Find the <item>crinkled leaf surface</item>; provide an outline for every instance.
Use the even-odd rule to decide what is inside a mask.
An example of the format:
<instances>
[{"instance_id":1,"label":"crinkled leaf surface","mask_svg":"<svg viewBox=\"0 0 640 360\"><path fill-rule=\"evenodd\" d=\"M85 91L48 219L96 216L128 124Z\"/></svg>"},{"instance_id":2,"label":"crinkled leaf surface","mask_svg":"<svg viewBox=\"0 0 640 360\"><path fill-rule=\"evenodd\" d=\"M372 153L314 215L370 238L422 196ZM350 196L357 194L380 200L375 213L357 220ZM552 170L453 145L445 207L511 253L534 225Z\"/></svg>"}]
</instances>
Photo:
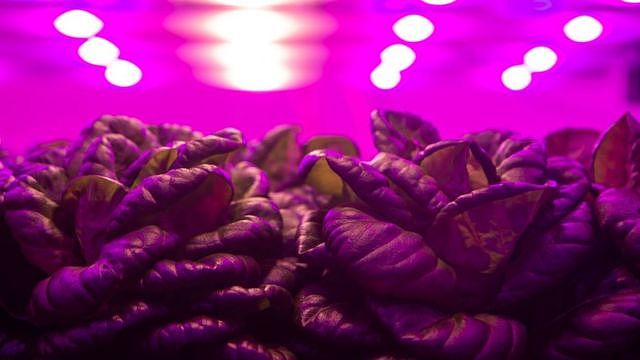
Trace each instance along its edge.
<instances>
[{"instance_id":1,"label":"crinkled leaf surface","mask_svg":"<svg viewBox=\"0 0 640 360\"><path fill-rule=\"evenodd\" d=\"M451 199L474 190L486 187L490 184L499 182L496 170L488 156L476 143L464 141L441 141L427 147L416 156L416 161L428 175L435 179L442 191Z\"/></svg>"},{"instance_id":2,"label":"crinkled leaf surface","mask_svg":"<svg viewBox=\"0 0 640 360\"><path fill-rule=\"evenodd\" d=\"M267 174L261 169L248 162L243 161L235 165L231 171L231 177L234 188L234 200L252 197L266 197L269 191L270 186Z\"/></svg>"},{"instance_id":3,"label":"crinkled leaf surface","mask_svg":"<svg viewBox=\"0 0 640 360\"><path fill-rule=\"evenodd\" d=\"M215 228L232 199L233 193L231 182L226 172L213 165L201 165L196 167L175 169L164 174L152 176L145 178L138 187L131 190L122 200L113 213L108 227L110 234L117 234L145 224L154 224L187 236L200 234Z\"/></svg>"},{"instance_id":4,"label":"crinkled leaf surface","mask_svg":"<svg viewBox=\"0 0 640 360\"><path fill-rule=\"evenodd\" d=\"M306 155L300 165L300 177L320 192L334 197L334 203L340 203L356 201L360 201L384 215L389 220L403 224L411 224L413 216L402 197L392 189L388 180L382 173L372 166L366 163L330 150L319 150Z\"/></svg>"},{"instance_id":5,"label":"crinkled leaf surface","mask_svg":"<svg viewBox=\"0 0 640 360\"><path fill-rule=\"evenodd\" d=\"M637 192L627 189L617 189L613 188L606 190L599 195L595 204L595 210L597 219L600 225L609 236L614 240L620 254L636 269L640 269L640 196Z\"/></svg>"},{"instance_id":6,"label":"crinkled leaf surface","mask_svg":"<svg viewBox=\"0 0 640 360\"><path fill-rule=\"evenodd\" d=\"M335 135L333 136L315 136L305 143L303 149L303 153L306 154L314 150L329 149L336 151L348 156L359 157L360 153L357 147L349 137Z\"/></svg>"},{"instance_id":7,"label":"crinkled leaf surface","mask_svg":"<svg viewBox=\"0 0 640 360\"><path fill-rule=\"evenodd\" d=\"M162 147L149 152L149 157L145 156L139 159L142 160L131 165L131 166L127 171L128 178L134 178L131 182L131 187L135 187L139 185L142 180L150 176L163 174L169 171L176 160L178 155L178 149Z\"/></svg>"},{"instance_id":8,"label":"crinkled leaf surface","mask_svg":"<svg viewBox=\"0 0 640 360\"><path fill-rule=\"evenodd\" d=\"M363 304L352 303L318 284L310 284L300 291L296 303L296 322L303 330L325 340L349 346L367 346L380 345L382 337L371 315Z\"/></svg>"},{"instance_id":9,"label":"crinkled leaf surface","mask_svg":"<svg viewBox=\"0 0 640 360\"><path fill-rule=\"evenodd\" d=\"M256 147L254 152L249 158L250 161L258 166L268 174L272 186L277 189L280 185L285 184L294 179L296 174L297 166L302 156L302 152L297 140L300 129L298 126L288 125L283 125L274 128L266 134L264 138Z\"/></svg>"},{"instance_id":10,"label":"crinkled leaf surface","mask_svg":"<svg viewBox=\"0 0 640 360\"><path fill-rule=\"evenodd\" d=\"M513 134L512 132L507 130L502 130L491 129L482 131L470 133L465 135L463 139L477 143L489 156L493 157L497 151L502 142L511 137Z\"/></svg>"},{"instance_id":11,"label":"crinkled leaf surface","mask_svg":"<svg viewBox=\"0 0 640 360\"><path fill-rule=\"evenodd\" d=\"M540 184L545 182L545 170L547 163L547 153L543 144L537 141L512 137L503 141L493 157L493 161L497 169L497 173L503 181L524 182Z\"/></svg>"},{"instance_id":12,"label":"crinkled leaf surface","mask_svg":"<svg viewBox=\"0 0 640 360\"><path fill-rule=\"evenodd\" d=\"M391 153L409 159L413 159L417 153L423 149L428 145L440 140L438 132L431 124L412 114L381 110L374 110L371 115L373 137L375 146L379 151Z\"/></svg>"},{"instance_id":13,"label":"crinkled leaf surface","mask_svg":"<svg viewBox=\"0 0 640 360\"><path fill-rule=\"evenodd\" d=\"M457 300L479 300L490 294L497 278L511 258L520 237L531 223L542 206L548 201L549 189L542 186L519 183L504 183L491 186L460 197L441 210L437 217L433 228L425 238L441 258L454 268L458 277Z\"/></svg>"},{"instance_id":14,"label":"crinkled leaf surface","mask_svg":"<svg viewBox=\"0 0 640 360\"><path fill-rule=\"evenodd\" d=\"M599 133L596 129L576 128L570 128L548 134L545 138L545 143L549 156L563 156L578 161L586 167L590 166L594 146L599 137Z\"/></svg>"},{"instance_id":15,"label":"crinkled leaf surface","mask_svg":"<svg viewBox=\"0 0 640 360\"><path fill-rule=\"evenodd\" d=\"M58 270L54 274L40 282L34 289L33 294L29 307L29 313L32 321L39 324L64 323L84 318L93 313L110 297L115 295L125 281L130 281L140 276L157 261L167 256L171 251L175 251L177 241L176 237L167 233L155 226L147 226L116 239L104 246L97 261L86 267L64 267Z\"/></svg>"},{"instance_id":16,"label":"crinkled leaf surface","mask_svg":"<svg viewBox=\"0 0 640 360\"><path fill-rule=\"evenodd\" d=\"M140 150L134 142L119 134L107 134L96 138L89 145L82 160L82 164L78 172L78 176L91 175L99 175L118 180L120 180L123 174L130 164L134 162L140 155Z\"/></svg>"},{"instance_id":17,"label":"crinkled leaf surface","mask_svg":"<svg viewBox=\"0 0 640 360\"><path fill-rule=\"evenodd\" d=\"M228 252L236 254L246 254L258 257L271 256L280 252L282 247L282 219L276 205L268 198L255 197L240 200L233 202L229 210L230 222L218 228L214 231L202 233L188 240L184 247L187 258L199 258L215 252Z\"/></svg>"},{"instance_id":18,"label":"crinkled leaf surface","mask_svg":"<svg viewBox=\"0 0 640 360\"><path fill-rule=\"evenodd\" d=\"M425 300L441 299L447 296L455 284L456 276L452 268L437 256L420 235L406 231L396 225L379 220L357 209L348 207L338 207L328 211L323 224L323 232L327 242L327 248L335 259L360 286L373 293L384 296Z\"/></svg>"},{"instance_id":19,"label":"crinkled leaf surface","mask_svg":"<svg viewBox=\"0 0 640 360\"><path fill-rule=\"evenodd\" d=\"M526 342L526 329L517 321L488 314L481 314L473 315L458 313L451 315L441 313L425 304L409 303L393 303L385 301L371 300L370 306L380 322L384 324L399 343L416 354L426 358L449 359L453 360L466 359L519 359L524 353Z\"/></svg>"},{"instance_id":20,"label":"crinkled leaf surface","mask_svg":"<svg viewBox=\"0 0 640 360\"><path fill-rule=\"evenodd\" d=\"M178 148L178 155L172 165L173 169L187 167L191 167L203 164L208 164L223 165L230 153L240 148L244 145L244 140L242 134L236 129L230 128L226 128L207 136L182 143Z\"/></svg>"},{"instance_id":21,"label":"crinkled leaf surface","mask_svg":"<svg viewBox=\"0 0 640 360\"><path fill-rule=\"evenodd\" d=\"M63 208L73 219L74 228L85 260L90 263L96 259L107 239L105 232L111 213L120 202L127 192L124 186L118 182L106 177L95 175L89 175L73 179L69 184L62 201Z\"/></svg>"},{"instance_id":22,"label":"crinkled leaf surface","mask_svg":"<svg viewBox=\"0 0 640 360\"><path fill-rule=\"evenodd\" d=\"M610 187L623 187L631 181L635 184L640 162L640 150L637 144L640 137L640 125L634 117L630 114L626 114L609 128L602 136L599 141L594 152L593 163L593 176L594 182Z\"/></svg>"}]
</instances>

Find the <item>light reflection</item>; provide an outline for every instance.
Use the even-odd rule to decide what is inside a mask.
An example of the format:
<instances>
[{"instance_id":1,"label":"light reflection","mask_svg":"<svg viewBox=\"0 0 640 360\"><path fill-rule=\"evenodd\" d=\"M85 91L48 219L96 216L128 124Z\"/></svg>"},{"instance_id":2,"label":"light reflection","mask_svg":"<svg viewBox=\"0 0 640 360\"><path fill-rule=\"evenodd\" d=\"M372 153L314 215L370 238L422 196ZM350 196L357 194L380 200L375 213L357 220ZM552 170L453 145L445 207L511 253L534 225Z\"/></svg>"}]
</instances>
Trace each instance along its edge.
<instances>
[{"instance_id":1,"label":"light reflection","mask_svg":"<svg viewBox=\"0 0 640 360\"><path fill-rule=\"evenodd\" d=\"M78 48L78 53L81 58L89 64L101 66L107 66L118 58L120 54L120 51L116 45L106 39L98 37L91 37Z\"/></svg>"},{"instance_id":2,"label":"light reflection","mask_svg":"<svg viewBox=\"0 0 640 360\"><path fill-rule=\"evenodd\" d=\"M108 65L105 70L105 77L110 84L119 87L130 87L136 85L142 78L142 70L136 65L129 61L120 59L113 62Z\"/></svg>"},{"instance_id":3,"label":"light reflection","mask_svg":"<svg viewBox=\"0 0 640 360\"><path fill-rule=\"evenodd\" d=\"M271 91L298 88L308 85L319 78L326 58L326 49L320 41L334 29L335 23L331 17L318 8L272 8L266 7L254 8L237 6L231 9L219 8L209 13L198 13L180 12L169 19L166 25L170 30L196 41L179 49L179 55L192 65L196 77L205 83L227 88L249 91ZM233 5L248 5L241 1Z\"/></svg>"},{"instance_id":4,"label":"light reflection","mask_svg":"<svg viewBox=\"0 0 640 360\"><path fill-rule=\"evenodd\" d=\"M316 4L326 2L329 0L171 0L171 2L176 3L197 3L229 6L250 7L254 8L267 7L290 5Z\"/></svg>"},{"instance_id":5,"label":"light reflection","mask_svg":"<svg viewBox=\"0 0 640 360\"><path fill-rule=\"evenodd\" d=\"M66 12L58 16L54 21L55 28L61 33L67 36L75 38L89 38L96 35L97 33L101 31L104 25L101 19L91 13L84 10L75 9Z\"/></svg>"}]
</instances>

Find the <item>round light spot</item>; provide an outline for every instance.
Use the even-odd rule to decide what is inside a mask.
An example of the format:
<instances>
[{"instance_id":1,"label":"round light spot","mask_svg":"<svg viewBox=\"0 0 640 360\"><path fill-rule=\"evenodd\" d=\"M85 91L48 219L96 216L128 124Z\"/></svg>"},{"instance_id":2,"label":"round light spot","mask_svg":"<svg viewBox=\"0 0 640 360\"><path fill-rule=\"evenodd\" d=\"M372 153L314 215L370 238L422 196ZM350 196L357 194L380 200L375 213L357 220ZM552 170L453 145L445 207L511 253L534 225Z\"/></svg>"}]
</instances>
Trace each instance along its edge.
<instances>
[{"instance_id":1,"label":"round light spot","mask_svg":"<svg viewBox=\"0 0 640 360\"><path fill-rule=\"evenodd\" d=\"M531 49L524 55L524 63L530 71L535 72L542 72L550 70L557 62L558 58L557 54L551 49L543 46L539 46Z\"/></svg>"},{"instance_id":2,"label":"round light spot","mask_svg":"<svg viewBox=\"0 0 640 360\"><path fill-rule=\"evenodd\" d=\"M453 3L457 0L421 0L424 2L431 5L448 5Z\"/></svg>"},{"instance_id":3,"label":"round light spot","mask_svg":"<svg viewBox=\"0 0 640 360\"><path fill-rule=\"evenodd\" d=\"M111 42L103 38L97 37L91 37L78 48L78 53L81 58L89 64L101 66L106 66L115 61L119 57L120 53L118 47Z\"/></svg>"},{"instance_id":4,"label":"round light spot","mask_svg":"<svg viewBox=\"0 0 640 360\"><path fill-rule=\"evenodd\" d=\"M577 16L565 24L564 28L564 32L567 37L573 41L578 42L589 42L599 38L603 31L603 25L596 19L590 16Z\"/></svg>"},{"instance_id":5,"label":"round light spot","mask_svg":"<svg viewBox=\"0 0 640 360\"><path fill-rule=\"evenodd\" d=\"M531 73L527 67L523 65L518 65L507 68L502 74L502 81L505 87L511 90L516 91L522 90L529 86L532 80Z\"/></svg>"},{"instance_id":6,"label":"round light spot","mask_svg":"<svg viewBox=\"0 0 640 360\"><path fill-rule=\"evenodd\" d=\"M430 20L422 16L413 14L414 15L408 15L401 18L394 23L393 28L394 33L401 39L408 42L417 42L422 41L430 37L434 31L434 25Z\"/></svg>"},{"instance_id":7,"label":"round light spot","mask_svg":"<svg viewBox=\"0 0 640 360\"><path fill-rule=\"evenodd\" d=\"M142 78L142 71L138 66L129 61L123 60L116 60L107 66L105 72L105 77L112 85L120 87L130 87L138 83Z\"/></svg>"},{"instance_id":8,"label":"round light spot","mask_svg":"<svg viewBox=\"0 0 640 360\"><path fill-rule=\"evenodd\" d=\"M387 90L395 88L401 80L401 76L400 72L393 68L388 67L384 64L381 64L373 70L370 76L370 79L374 86L380 89Z\"/></svg>"},{"instance_id":9,"label":"round light spot","mask_svg":"<svg viewBox=\"0 0 640 360\"><path fill-rule=\"evenodd\" d=\"M95 35L103 29L103 22L98 17L91 13L83 10L70 10L58 16L54 21L55 28L61 33L67 36L75 38L89 38Z\"/></svg>"},{"instance_id":10,"label":"round light spot","mask_svg":"<svg viewBox=\"0 0 640 360\"><path fill-rule=\"evenodd\" d=\"M623 2L628 3L640 3L640 0L622 0Z\"/></svg>"},{"instance_id":11,"label":"round light spot","mask_svg":"<svg viewBox=\"0 0 640 360\"><path fill-rule=\"evenodd\" d=\"M395 44L389 46L382 51L380 55L383 64L387 67L391 68L397 72L405 70L409 67L414 63L416 59L416 55L414 51L409 47L405 45L401 44Z\"/></svg>"}]
</instances>

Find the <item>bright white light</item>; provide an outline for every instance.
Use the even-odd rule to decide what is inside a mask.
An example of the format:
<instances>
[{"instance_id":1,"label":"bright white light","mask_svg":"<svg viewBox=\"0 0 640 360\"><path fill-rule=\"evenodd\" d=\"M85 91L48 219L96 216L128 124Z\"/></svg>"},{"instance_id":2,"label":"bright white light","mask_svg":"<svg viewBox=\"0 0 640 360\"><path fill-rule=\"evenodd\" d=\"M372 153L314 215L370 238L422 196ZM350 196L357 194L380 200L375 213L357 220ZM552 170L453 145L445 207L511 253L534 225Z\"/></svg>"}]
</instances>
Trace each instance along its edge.
<instances>
[{"instance_id":1,"label":"bright white light","mask_svg":"<svg viewBox=\"0 0 640 360\"><path fill-rule=\"evenodd\" d=\"M118 47L111 42L103 38L97 37L91 37L78 48L78 53L81 58L89 64L101 66L107 66L118 58L120 54Z\"/></svg>"},{"instance_id":2,"label":"bright white light","mask_svg":"<svg viewBox=\"0 0 640 360\"><path fill-rule=\"evenodd\" d=\"M511 90L516 91L522 90L529 86L532 80L531 73L527 67L523 65L518 65L507 68L502 74L502 81L505 87Z\"/></svg>"},{"instance_id":3,"label":"bright white light","mask_svg":"<svg viewBox=\"0 0 640 360\"><path fill-rule=\"evenodd\" d=\"M550 70L557 62L558 58L557 54L551 49L543 46L539 46L531 49L524 55L524 63L530 71L535 72L542 72Z\"/></svg>"},{"instance_id":4,"label":"bright white light","mask_svg":"<svg viewBox=\"0 0 640 360\"><path fill-rule=\"evenodd\" d=\"M142 77L142 72L140 68L131 62L124 60L116 60L107 66L105 73L106 78L112 85L120 87L130 87L138 83Z\"/></svg>"},{"instance_id":5,"label":"bright white light","mask_svg":"<svg viewBox=\"0 0 640 360\"><path fill-rule=\"evenodd\" d=\"M370 76L370 79L374 86L380 89L387 90L394 88L398 85L401 80L401 74L397 69L389 67L384 63L381 64L373 70Z\"/></svg>"},{"instance_id":6,"label":"bright white light","mask_svg":"<svg viewBox=\"0 0 640 360\"><path fill-rule=\"evenodd\" d=\"M622 0L623 2L628 3L640 3L640 0Z\"/></svg>"},{"instance_id":7,"label":"bright white light","mask_svg":"<svg viewBox=\"0 0 640 360\"><path fill-rule=\"evenodd\" d=\"M274 42L286 39L304 28L304 25L297 21L296 18L277 11L265 9L240 9L221 12L208 20L204 25L206 32L224 40L237 42L254 43Z\"/></svg>"},{"instance_id":8,"label":"bright white light","mask_svg":"<svg viewBox=\"0 0 640 360\"><path fill-rule=\"evenodd\" d=\"M266 65L268 66L244 67L240 67L230 68L224 71L223 76L226 84L231 87L236 89L255 92L281 90L286 88L295 81L295 75L289 67L281 66Z\"/></svg>"},{"instance_id":9,"label":"bright white light","mask_svg":"<svg viewBox=\"0 0 640 360\"><path fill-rule=\"evenodd\" d=\"M433 34L434 30L434 25L430 20L422 16L413 14L401 18L394 23L393 28L394 33L401 39L408 42L417 42L425 40Z\"/></svg>"},{"instance_id":10,"label":"bright white light","mask_svg":"<svg viewBox=\"0 0 640 360\"><path fill-rule=\"evenodd\" d=\"M598 38L603 33L603 25L595 18L588 16L578 16L569 21L564 27L564 34L570 39L576 42L589 42Z\"/></svg>"},{"instance_id":11,"label":"bright white light","mask_svg":"<svg viewBox=\"0 0 640 360\"><path fill-rule=\"evenodd\" d=\"M382 62L385 66L395 70L397 72L405 70L409 67L414 63L416 59L416 55L414 51L409 47L405 45L401 44L395 44L389 46L382 51L380 55Z\"/></svg>"},{"instance_id":12,"label":"bright white light","mask_svg":"<svg viewBox=\"0 0 640 360\"><path fill-rule=\"evenodd\" d=\"M98 17L93 14L83 10L70 10L58 16L54 21L54 26L58 31L67 36L77 38L89 38L96 35L103 27L103 22Z\"/></svg>"},{"instance_id":13,"label":"bright white light","mask_svg":"<svg viewBox=\"0 0 640 360\"><path fill-rule=\"evenodd\" d=\"M421 0L424 2L431 5L447 5L452 3L456 1L457 0Z\"/></svg>"}]
</instances>

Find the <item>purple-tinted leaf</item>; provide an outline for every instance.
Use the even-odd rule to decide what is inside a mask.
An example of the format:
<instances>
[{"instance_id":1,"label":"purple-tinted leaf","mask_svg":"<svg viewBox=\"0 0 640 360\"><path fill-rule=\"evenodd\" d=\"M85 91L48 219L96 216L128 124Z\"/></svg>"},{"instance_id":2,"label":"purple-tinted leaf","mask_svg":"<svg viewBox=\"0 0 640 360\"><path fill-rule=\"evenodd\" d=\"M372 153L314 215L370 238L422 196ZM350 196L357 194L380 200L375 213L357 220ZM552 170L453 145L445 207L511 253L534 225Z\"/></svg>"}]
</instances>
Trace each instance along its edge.
<instances>
[{"instance_id":1,"label":"purple-tinted leaf","mask_svg":"<svg viewBox=\"0 0 640 360\"><path fill-rule=\"evenodd\" d=\"M413 159L417 153L427 146L440 140L438 131L429 123L412 114L381 110L374 110L371 115L374 144L379 151L391 153L407 159Z\"/></svg>"},{"instance_id":2,"label":"purple-tinted leaf","mask_svg":"<svg viewBox=\"0 0 640 360\"><path fill-rule=\"evenodd\" d=\"M543 210L540 217L536 221L536 225L545 228L551 227L572 211L585 199L591 187L589 176L586 169L579 162L563 157L552 157L548 159L548 165L546 171L546 176L551 181L548 186L557 188L550 203Z\"/></svg>"},{"instance_id":3,"label":"purple-tinted leaf","mask_svg":"<svg viewBox=\"0 0 640 360\"><path fill-rule=\"evenodd\" d=\"M389 180L379 171L371 165L329 150L319 150L306 155L300 165L300 177L305 179L306 183L312 186L318 191L332 196L336 204L355 201L361 201L382 214L385 218L403 225L412 224L413 217L403 198L391 188Z\"/></svg>"},{"instance_id":4,"label":"purple-tinted leaf","mask_svg":"<svg viewBox=\"0 0 640 360\"><path fill-rule=\"evenodd\" d=\"M141 181L150 176L164 174L170 170L178 155L178 150L174 148L161 147L147 152L135 162L130 165L123 175L122 178L123 183L135 187L139 185Z\"/></svg>"},{"instance_id":5,"label":"purple-tinted leaf","mask_svg":"<svg viewBox=\"0 0 640 360\"><path fill-rule=\"evenodd\" d=\"M330 255L327 250L326 245L322 236L322 228L325 212L321 211L310 211L305 213L299 225L296 237L297 247L297 253L302 260L313 265L324 265L328 263Z\"/></svg>"},{"instance_id":6,"label":"purple-tinted leaf","mask_svg":"<svg viewBox=\"0 0 640 360\"><path fill-rule=\"evenodd\" d=\"M637 192L626 189L607 189L598 196L595 206L596 216L600 225L604 230L606 235L610 236L614 240L619 252L635 269L640 270L640 196Z\"/></svg>"},{"instance_id":7,"label":"purple-tinted leaf","mask_svg":"<svg viewBox=\"0 0 640 360\"><path fill-rule=\"evenodd\" d=\"M446 204L447 200L446 196L439 190L437 182L431 177L419 166L410 161L392 154L386 153L379 153L370 163L388 178L394 191L402 196L413 216L411 228L422 229L431 224L438 211Z\"/></svg>"},{"instance_id":8,"label":"purple-tinted leaf","mask_svg":"<svg viewBox=\"0 0 640 360\"><path fill-rule=\"evenodd\" d=\"M322 204L326 203L328 201L322 198L322 195L316 192L314 188L308 185L299 185L301 186L292 187L282 191L269 193L269 197L274 201L279 208L283 209L288 208L292 208L300 206L306 209L317 209Z\"/></svg>"},{"instance_id":9,"label":"purple-tinted leaf","mask_svg":"<svg viewBox=\"0 0 640 360\"><path fill-rule=\"evenodd\" d=\"M350 346L363 346L368 347L379 346L382 341L382 336L372 316L362 304L352 303L344 299L321 286L321 285L307 285L298 295L296 302L296 322L304 331L328 342Z\"/></svg>"},{"instance_id":10,"label":"purple-tinted leaf","mask_svg":"<svg viewBox=\"0 0 640 360\"><path fill-rule=\"evenodd\" d=\"M81 165L87 149L93 140L97 137L108 134L118 134L122 135L133 142L142 151L147 150L157 145L157 140L154 134L150 132L146 126L136 119L124 116L117 116L105 115L96 120L91 126L83 130L80 138L68 149L66 162L68 173L70 177L75 177Z\"/></svg>"},{"instance_id":11,"label":"purple-tinted leaf","mask_svg":"<svg viewBox=\"0 0 640 360\"><path fill-rule=\"evenodd\" d=\"M510 138L503 141L493 157L493 161L496 165L497 173L503 181L524 182L540 184L545 182L545 170L547 162L547 155L546 150L543 144L533 140L514 138Z\"/></svg>"},{"instance_id":12,"label":"purple-tinted leaf","mask_svg":"<svg viewBox=\"0 0 640 360\"><path fill-rule=\"evenodd\" d=\"M137 159L140 155L140 151L134 142L119 134L107 134L96 138L89 144L77 175L79 176L90 175L101 175L112 179L119 180L129 165Z\"/></svg>"},{"instance_id":13,"label":"purple-tinted leaf","mask_svg":"<svg viewBox=\"0 0 640 360\"><path fill-rule=\"evenodd\" d=\"M229 342L226 344L222 352L222 359L227 360L295 360L297 357L284 346L269 346L248 339Z\"/></svg>"},{"instance_id":14,"label":"purple-tinted leaf","mask_svg":"<svg viewBox=\"0 0 640 360\"><path fill-rule=\"evenodd\" d=\"M238 130L231 128L226 128L210 135L183 143L178 148L178 155L172 165L173 169L192 167L203 164L210 164L221 165L225 163L229 154L243 146L244 142L242 134Z\"/></svg>"},{"instance_id":15,"label":"purple-tinted leaf","mask_svg":"<svg viewBox=\"0 0 640 360\"><path fill-rule=\"evenodd\" d=\"M599 132L593 129L579 128L570 128L551 133L545 137L545 143L549 156L561 156L570 158L579 162L586 167L590 167L594 146L599 136Z\"/></svg>"},{"instance_id":16,"label":"purple-tinted leaf","mask_svg":"<svg viewBox=\"0 0 640 360\"><path fill-rule=\"evenodd\" d=\"M337 261L357 283L365 289L378 295L411 299L432 300L445 298L456 282L456 275L449 265L442 261L425 243L420 235L406 231L396 225L381 221L357 209L346 207L338 207L329 211L324 219L323 230L327 248Z\"/></svg>"},{"instance_id":17,"label":"purple-tinted leaf","mask_svg":"<svg viewBox=\"0 0 640 360\"><path fill-rule=\"evenodd\" d=\"M504 141L511 137L514 134L510 131L492 129L466 134L464 137L465 140L471 141L477 143L489 156L493 157L502 143Z\"/></svg>"},{"instance_id":18,"label":"purple-tinted leaf","mask_svg":"<svg viewBox=\"0 0 640 360\"><path fill-rule=\"evenodd\" d=\"M544 359L594 359L617 358L629 350L640 341L640 289L625 290L606 296L592 299L565 316L565 325L556 331L549 343L544 354Z\"/></svg>"},{"instance_id":19,"label":"purple-tinted leaf","mask_svg":"<svg viewBox=\"0 0 640 360\"><path fill-rule=\"evenodd\" d=\"M178 261L170 260L162 260L155 264L140 281L140 287L143 292L159 293L168 292L181 292L187 290L208 290L224 288L235 285L249 286L254 285L259 281L260 271L258 263L250 257L220 253L210 255L197 261L182 260Z\"/></svg>"},{"instance_id":20,"label":"purple-tinted leaf","mask_svg":"<svg viewBox=\"0 0 640 360\"><path fill-rule=\"evenodd\" d=\"M172 146L174 142L185 142L202 137L201 133L194 131L188 126L176 124L162 124L158 125L150 125L148 130L156 136L160 145L167 146Z\"/></svg>"},{"instance_id":21,"label":"purple-tinted leaf","mask_svg":"<svg viewBox=\"0 0 640 360\"><path fill-rule=\"evenodd\" d=\"M293 300L289 292L285 289L276 285L263 285L256 288L247 288L236 286L213 291L203 299L191 305L190 308L194 311L209 314L227 315L231 314L237 317L242 317L268 310L272 310L290 317L293 304Z\"/></svg>"},{"instance_id":22,"label":"purple-tinted leaf","mask_svg":"<svg viewBox=\"0 0 640 360\"><path fill-rule=\"evenodd\" d=\"M449 359L453 360L468 359L480 360L519 359L524 355L526 340L526 329L517 321L488 314L471 315L458 313L451 315L443 314L424 304L400 303L393 303L381 301L370 301L370 307L379 319L393 335L397 342L417 355L426 358Z\"/></svg>"},{"instance_id":23,"label":"purple-tinted leaf","mask_svg":"<svg viewBox=\"0 0 640 360\"><path fill-rule=\"evenodd\" d=\"M464 141L441 141L427 147L416 156L416 161L428 175L435 179L442 190L450 199L454 199L458 196L487 186L496 183L500 180L496 174L496 170L488 156L476 143Z\"/></svg>"},{"instance_id":24,"label":"purple-tinted leaf","mask_svg":"<svg viewBox=\"0 0 640 360\"><path fill-rule=\"evenodd\" d=\"M175 251L177 239L158 228L153 226L149 226L127 234L106 244L103 248L97 261L86 267L65 267L57 271L48 278L40 282L33 291L33 295L29 308L31 320L35 323L45 324L54 323L62 323L86 317L96 311L108 298L116 293L125 281L130 281L140 276L157 261L167 256L171 251Z\"/></svg>"},{"instance_id":25,"label":"purple-tinted leaf","mask_svg":"<svg viewBox=\"0 0 640 360\"><path fill-rule=\"evenodd\" d=\"M482 297L489 294L498 277L510 260L516 248L517 241L531 223L538 211L549 200L549 188L536 185L521 183L502 183L461 196L441 210L436 219L433 228L426 238L429 245L449 264L455 269L457 277L457 290L460 294L455 299L462 301L470 300L482 302Z\"/></svg>"},{"instance_id":26,"label":"purple-tinted leaf","mask_svg":"<svg viewBox=\"0 0 640 360\"><path fill-rule=\"evenodd\" d=\"M276 262L263 279L262 283L269 285L276 285L293 292L293 291L297 289L302 282L304 266L298 262L298 259L294 257L285 257L287 258L278 259Z\"/></svg>"},{"instance_id":27,"label":"purple-tinted leaf","mask_svg":"<svg viewBox=\"0 0 640 360\"><path fill-rule=\"evenodd\" d=\"M212 165L201 165L194 168L183 168L172 170L164 174L147 177L124 197L113 213L108 228L110 234L117 234L143 225L154 224L166 229L177 232L186 236L200 234L216 227L227 208L233 196L231 182L226 173L222 169Z\"/></svg>"},{"instance_id":28,"label":"purple-tinted leaf","mask_svg":"<svg viewBox=\"0 0 640 360\"><path fill-rule=\"evenodd\" d=\"M65 164L65 158L69 143L64 140L55 141L39 144L29 149L25 157L24 162L45 164L63 167Z\"/></svg>"},{"instance_id":29,"label":"purple-tinted leaf","mask_svg":"<svg viewBox=\"0 0 640 360\"><path fill-rule=\"evenodd\" d=\"M19 318L25 318L27 305L31 296L31 291L38 281L45 277L45 274L28 262L20 250L19 245L11 235L2 215L2 210L0 210L0 312L4 309L13 316ZM0 209L2 205L0 200Z\"/></svg>"},{"instance_id":30,"label":"purple-tinted leaf","mask_svg":"<svg viewBox=\"0 0 640 360\"><path fill-rule=\"evenodd\" d=\"M268 175L272 186L277 190L282 185L290 182L295 178L297 167L302 155L297 139L300 129L298 126L286 125L276 127L267 133L262 141L255 147L254 152L250 155L249 160L265 171Z\"/></svg>"},{"instance_id":31,"label":"purple-tinted leaf","mask_svg":"<svg viewBox=\"0 0 640 360\"><path fill-rule=\"evenodd\" d=\"M164 306L151 305L141 301L134 301L121 307L116 308L108 315L63 329L56 329L40 338L36 344L38 354L46 358L60 358L76 354L89 349L94 349L100 346L111 345L115 338L127 330L154 319L166 315L167 310Z\"/></svg>"},{"instance_id":32,"label":"purple-tinted leaf","mask_svg":"<svg viewBox=\"0 0 640 360\"><path fill-rule=\"evenodd\" d=\"M194 259L202 257L215 252L229 252L235 254L246 254L261 257L280 253L282 245L281 235L282 219L278 210L274 203L267 198L255 197L239 200L233 202L229 210L230 222L211 232L202 233L190 239L185 246L186 257Z\"/></svg>"},{"instance_id":33,"label":"purple-tinted leaf","mask_svg":"<svg viewBox=\"0 0 640 360\"><path fill-rule=\"evenodd\" d=\"M248 162L243 161L235 165L231 171L231 176L234 188L234 200L252 197L266 197L269 191L270 186L267 174L259 168Z\"/></svg>"},{"instance_id":34,"label":"purple-tinted leaf","mask_svg":"<svg viewBox=\"0 0 640 360\"><path fill-rule=\"evenodd\" d=\"M306 154L315 150L330 149L341 153L348 156L359 157L360 153L356 145L348 137L335 135L337 136L316 136L307 141L303 147L303 153Z\"/></svg>"},{"instance_id":35,"label":"purple-tinted leaf","mask_svg":"<svg viewBox=\"0 0 640 360\"><path fill-rule=\"evenodd\" d=\"M637 179L640 163L640 150L639 146L640 132L640 125L637 121L631 114L627 113L609 128L605 132L599 140L594 152L592 169L594 182L601 184L607 187L614 187L618 188L623 187L631 181L635 187L637 184Z\"/></svg>"},{"instance_id":36,"label":"purple-tinted leaf","mask_svg":"<svg viewBox=\"0 0 640 360\"><path fill-rule=\"evenodd\" d=\"M96 175L89 175L76 178L71 181L63 197L62 204L65 212L73 217L72 222L85 260L90 263L96 259L107 239L105 231L111 214L127 192L123 185L116 181L109 178Z\"/></svg>"},{"instance_id":37,"label":"purple-tinted leaf","mask_svg":"<svg viewBox=\"0 0 640 360\"><path fill-rule=\"evenodd\" d=\"M20 248L29 262L47 273L52 273L61 266L79 264L80 260L77 253L77 245L74 240L62 232L54 221L54 217L59 207L59 202L67 183L67 178L63 169L48 165L40 165L26 174L22 175L11 184L5 196L4 207L6 220L16 241L20 244Z\"/></svg>"},{"instance_id":38,"label":"purple-tinted leaf","mask_svg":"<svg viewBox=\"0 0 640 360\"><path fill-rule=\"evenodd\" d=\"M595 248L595 237L594 230L591 224L593 219L589 205L584 202L551 229L542 229L529 233L525 238L520 240L520 249L512 262L508 265L503 285L497 296L497 302L502 305L509 305L519 301L527 299L565 280L571 272L578 268L592 253Z\"/></svg>"},{"instance_id":39,"label":"purple-tinted leaf","mask_svg":"<svg viewBox=\"0 0 640 360\"><path fill-rule=\"evenodd\" d=\"M156 355L169 356L193 345L223 343L231 338L238 330L238 325L232 321L225 320L204 315L200 315L188 319L167 323L152 331L144 341L144 348L147 353Z\"/></svg>"}]
</instances>

